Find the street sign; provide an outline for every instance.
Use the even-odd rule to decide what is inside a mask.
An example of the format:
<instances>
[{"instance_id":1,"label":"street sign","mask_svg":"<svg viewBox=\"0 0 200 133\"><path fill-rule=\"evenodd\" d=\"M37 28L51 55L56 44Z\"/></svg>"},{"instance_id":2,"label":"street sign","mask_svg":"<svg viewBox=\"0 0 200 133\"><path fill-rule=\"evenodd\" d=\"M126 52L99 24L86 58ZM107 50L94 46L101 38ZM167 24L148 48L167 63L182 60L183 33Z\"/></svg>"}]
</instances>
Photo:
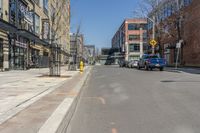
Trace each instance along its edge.
<instances>
[{"instance_id":1,"label":"street sign","mask_svg":"<svg viewBox=\"0 0 200 133\"><path fill-rule=\"evenodd\" d=\"M157 41L153 39L150 41L150 45L152 46L156 46L157 45Z\"/></svg>"},{"instance_id":2,"label":"street sign","mask_svg":"<svg viewBox=\"0 0 200 133\"><path fill-rule=\"evenodd\" d=\"M180 42L176 44L176 48L181 48L181 43Z\"/></svg>"}]
</instances>

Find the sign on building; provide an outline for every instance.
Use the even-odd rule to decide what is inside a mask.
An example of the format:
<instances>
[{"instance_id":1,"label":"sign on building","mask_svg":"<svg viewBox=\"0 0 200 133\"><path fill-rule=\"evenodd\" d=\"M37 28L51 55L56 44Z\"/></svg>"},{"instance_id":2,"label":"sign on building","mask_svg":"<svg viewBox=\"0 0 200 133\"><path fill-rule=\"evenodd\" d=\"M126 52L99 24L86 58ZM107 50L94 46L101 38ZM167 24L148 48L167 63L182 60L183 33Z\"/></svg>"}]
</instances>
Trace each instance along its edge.
<instances>
[{"instance_id":1,"label":"sign on building","mask_svg":"<svg viewBox=\"0 0 200 133\"><path fill-rule=\"evenodd\" d=\"M49 31L50 27L49 29L50 25L49 27L49 21L44 19L45 20L41 20L43 21L42 24L42 38L46 40L49 40L49 35L50 29Z\"/></svg>"}]
</instances>

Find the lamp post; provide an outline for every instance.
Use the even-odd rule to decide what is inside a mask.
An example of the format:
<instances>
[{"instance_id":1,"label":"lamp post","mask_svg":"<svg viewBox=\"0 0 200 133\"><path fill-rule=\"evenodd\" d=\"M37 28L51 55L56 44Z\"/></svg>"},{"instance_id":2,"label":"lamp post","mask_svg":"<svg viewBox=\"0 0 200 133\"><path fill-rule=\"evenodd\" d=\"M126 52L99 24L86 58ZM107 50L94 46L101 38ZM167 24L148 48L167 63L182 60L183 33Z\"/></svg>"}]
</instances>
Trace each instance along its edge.
<instances>
[{"instance_id":1,"label":"lamp post","mask_svg":"<svg viewBox=\"0 0 200 133\"><path fill-rule=\"evenodd\" d=\"M153 23L152 34L152 39L155 40L155 16L152 17L154 18L146 17ZM155 54L155 46L152 46L152 54Z\"/></svg>"}]
</instances>

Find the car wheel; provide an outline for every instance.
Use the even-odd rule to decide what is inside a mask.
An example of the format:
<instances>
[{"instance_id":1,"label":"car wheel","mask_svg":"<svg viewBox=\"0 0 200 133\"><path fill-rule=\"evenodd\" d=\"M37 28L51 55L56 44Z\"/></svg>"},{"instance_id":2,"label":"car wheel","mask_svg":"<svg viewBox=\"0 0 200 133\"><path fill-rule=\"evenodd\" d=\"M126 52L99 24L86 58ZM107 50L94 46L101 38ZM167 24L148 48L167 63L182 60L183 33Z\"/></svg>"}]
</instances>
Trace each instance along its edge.
<instances>
[{"instance_id":1,"label":"car wheel","mask_svg":"<svg viewBox=\"0 0 200 133\"><path fill-rule=\"evenodd\" d=\"M148 72L149 68L145 63L145 70L147 70Z\"/></svg>"},{"instance_id":2,"label":"car wheel","mask_svg":"<svg viewBox=\"0 0 200 133\"><path fill-rule=\"evenodd\" d=\"M153 69L154 68L150 68L151 72Z\"/></svg>"},{"instance_id":3,"label":"car wheel","mask_svg":"<svg viewBox=\"0 0 200 133\"><path fill-rule=\"evenodd\" d=\"M163 71L165 69L162 67L161 66L160 71Z\"/></svg>"},{"instance_id":4,"label":"car wheel","mask_svg":"<svg viewBox=\"0 0 200 133\"><path fill-rule=\"evenodd\" d=\"M137 69L140 70L140 67L138 63Z\"/></svg>"}]
</instances>

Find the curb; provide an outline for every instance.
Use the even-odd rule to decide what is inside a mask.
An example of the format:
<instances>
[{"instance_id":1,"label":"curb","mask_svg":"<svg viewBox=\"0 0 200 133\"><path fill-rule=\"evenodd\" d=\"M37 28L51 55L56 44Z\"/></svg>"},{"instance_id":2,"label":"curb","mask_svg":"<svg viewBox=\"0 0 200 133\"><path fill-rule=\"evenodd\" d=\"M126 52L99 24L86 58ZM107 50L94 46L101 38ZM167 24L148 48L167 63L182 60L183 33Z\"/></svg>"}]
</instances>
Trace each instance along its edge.
<instances>
[{"instance_id":1,"label":"curb","mask_svg":"<svg viewBox=\"0 0 200 133\"><path fill-rule=\"evenodd\" d=\"M63 100L63 101L57 108L44 124L39 130L38 133L66 133L68 125L71 119L76 108L76 106L80 97L81 89L85 83L88 76L91 70L91 66L83 77L81 81L78 82L78 83L73 90L74 90L79 93L77 94L79 95L72 97L68 97Z\"/></svg>"}]
</instances>

